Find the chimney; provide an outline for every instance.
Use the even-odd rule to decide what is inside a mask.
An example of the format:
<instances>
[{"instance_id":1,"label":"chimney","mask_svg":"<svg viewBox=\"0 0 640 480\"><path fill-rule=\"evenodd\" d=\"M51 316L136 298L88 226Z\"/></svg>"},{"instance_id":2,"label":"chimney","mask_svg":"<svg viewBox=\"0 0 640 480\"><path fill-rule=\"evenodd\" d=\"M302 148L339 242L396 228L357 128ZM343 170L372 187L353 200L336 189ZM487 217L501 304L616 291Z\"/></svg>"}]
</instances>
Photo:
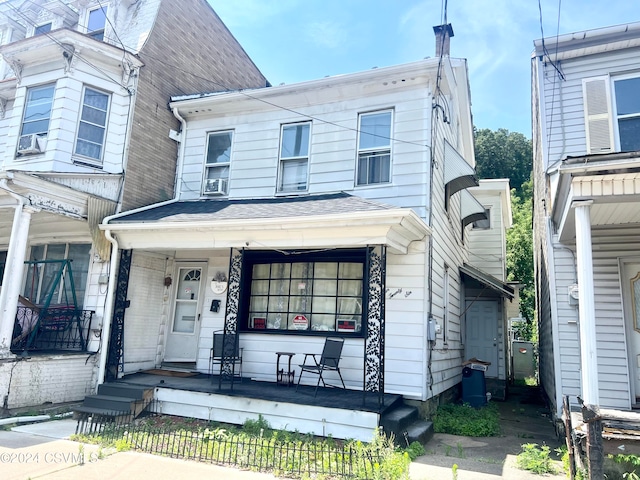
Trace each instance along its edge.
<instances>
[{"instance_id":1,"label":"chimney","mask_svg":"<svg viewBox=\"0 0 640 480\"><path fill-rule=\"evenodd\" d=\"M450 53L450 38L454 36L454 33L451 24L445 24L447 25L434 26L433 28L436 38L436 57L444 56L448 56Z\"/></svg>"}]
</instances>

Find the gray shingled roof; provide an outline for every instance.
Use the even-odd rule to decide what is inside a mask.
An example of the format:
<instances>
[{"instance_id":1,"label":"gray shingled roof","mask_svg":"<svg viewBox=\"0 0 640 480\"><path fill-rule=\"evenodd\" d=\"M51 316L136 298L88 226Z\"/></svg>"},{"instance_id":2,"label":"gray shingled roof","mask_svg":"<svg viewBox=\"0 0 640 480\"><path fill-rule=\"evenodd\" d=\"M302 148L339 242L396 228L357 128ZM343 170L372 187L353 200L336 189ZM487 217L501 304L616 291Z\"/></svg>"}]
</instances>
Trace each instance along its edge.
<instances>
[{"instance_id":1,"label":"gray shingled roof","mask_svg":"<svg viewBox=\"0 0 640 480\"><path fill-rule=\"evenodd\" d=\"M178 201L114 218L109 223L181 222L278 218L336 214L393 209L397 207L369 200L342 192L341 193L295 197L256 199L241 199L219 200L212 199L191 201Z\"/></svg>"}]
</instances>

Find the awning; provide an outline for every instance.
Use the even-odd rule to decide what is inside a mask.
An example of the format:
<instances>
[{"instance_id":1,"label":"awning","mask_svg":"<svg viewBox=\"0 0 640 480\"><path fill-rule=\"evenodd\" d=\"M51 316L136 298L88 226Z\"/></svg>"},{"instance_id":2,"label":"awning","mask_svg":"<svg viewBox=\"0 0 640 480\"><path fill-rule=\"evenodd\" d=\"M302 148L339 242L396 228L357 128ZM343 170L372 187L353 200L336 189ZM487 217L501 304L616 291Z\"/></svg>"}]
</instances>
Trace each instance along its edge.
<instances>
[{"instance_id":1,"label":"awning","mask_svg":"<svg viewBox=\"0 0 640 480\"><path fill-rule=\"evenodd\" d=\"M486 220L487 216L485 207L469 192L466 190L461 191L461 214L462 230L471 223L480 220Z\"/></svg>"},{"instance_id":2,"label":"awning","mask_svg":"<svg viewBox=\"0 0 640 480\"><path fill-rule=\"evenodd\" d=\"M452 145L445 141L444 156L444 179L446 190L446 201L455 193L466 188L479 185L474 169L456 150Z\"/></svg>"},{"instance_id":3,"label":"awning","mask_svg":"<svg viewBox=\"0 0 640 480\"><path fill-rule=\"evenodd\" d=\"M172 201L116 215L105 220L100 228L116 234L120 248L161 250L231 248L338 248L374 245L386 245L396 253L407 253L410 242L421 240L432 233L425 222L411 208L399 208L344 193L258 199L243 199Z\"/></svg>"},{"instance_id":4,"label":"awning","mask_svg":"<svg viewBox=\"0 0 640 480\"><path fill-rule=\"evenodd\" d=\"M459 268L462 278L474 280L486 287L491 289L502 296L511 300L514 298L515 292L514 288L489 274L482 271L468 264L465 264Z\"/></svg>"}]
</instances>

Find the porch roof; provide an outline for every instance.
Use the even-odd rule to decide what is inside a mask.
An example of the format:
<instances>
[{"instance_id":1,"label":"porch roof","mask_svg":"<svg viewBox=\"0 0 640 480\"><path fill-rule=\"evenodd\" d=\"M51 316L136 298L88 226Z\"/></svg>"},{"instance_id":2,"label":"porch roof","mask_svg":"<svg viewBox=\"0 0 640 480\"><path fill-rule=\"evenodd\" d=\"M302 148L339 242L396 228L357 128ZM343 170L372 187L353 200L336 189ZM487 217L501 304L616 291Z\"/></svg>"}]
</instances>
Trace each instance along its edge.
<instances>
[{"instance_id":1,"label":"porch roof","mask_svg":"<svg viewBox=\"0 0 640 480\"><path fill-rule=\"evenodd\" d=\"M515 292L514 288L508 284L503 282L497 278L470 265L464 264L459 269L463 277L467 277L478 282L510 300L514 299Z\"/></svg>"},{"instance_id":2,"label":"porch roof","mask_svg":"<svg viewBox=\"0 0 640 480\"><path fill-rule=\"evenodd\" d=\"M107 218L100 227L116 234L121 248L175 249L227 248L231 247L292 248L342 247L383 244L400 253L406 253L410 242L423 239L431 233L425 222L411 208L400 208L341 192L332 194L254 199L241 199L172 201L146 207Z\"/></svg>"}]
</instances>

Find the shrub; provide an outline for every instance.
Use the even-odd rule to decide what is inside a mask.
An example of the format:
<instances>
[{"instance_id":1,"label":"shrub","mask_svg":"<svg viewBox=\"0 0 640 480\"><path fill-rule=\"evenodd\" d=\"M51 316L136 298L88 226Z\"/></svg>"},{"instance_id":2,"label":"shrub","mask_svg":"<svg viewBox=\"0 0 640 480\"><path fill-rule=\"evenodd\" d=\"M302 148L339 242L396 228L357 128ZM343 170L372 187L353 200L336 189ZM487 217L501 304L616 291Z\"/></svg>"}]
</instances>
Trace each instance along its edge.
<instances>
[{"instance_id":1,"label":"shrub","mask_svg":"<svg viewBox=\"0 0 640 480\"><path fill-rule=\"evenodd\" d=\"M478 409L474 408L468 404L449 404L438 407L433 419L434 431L437 433L444 433L476 437L487 436L494 436L498 435L500 431L499 416L497 408L493 403Z\"/></svg>"},{"instance_id":2,"label":"shrub","mask_svg":"<svg viewBox=\"0 0 640 480\"><path fill-rule=\"evenodd\" d=\"M550 447L546 445L540 446L537 444L529 443L521 445L522 451L517 457L516 463L518 467L523 470L527 470L537 474L543 474L550 473L555 474L557 471L550 457Z\"/></svg>"}]
</instances>

